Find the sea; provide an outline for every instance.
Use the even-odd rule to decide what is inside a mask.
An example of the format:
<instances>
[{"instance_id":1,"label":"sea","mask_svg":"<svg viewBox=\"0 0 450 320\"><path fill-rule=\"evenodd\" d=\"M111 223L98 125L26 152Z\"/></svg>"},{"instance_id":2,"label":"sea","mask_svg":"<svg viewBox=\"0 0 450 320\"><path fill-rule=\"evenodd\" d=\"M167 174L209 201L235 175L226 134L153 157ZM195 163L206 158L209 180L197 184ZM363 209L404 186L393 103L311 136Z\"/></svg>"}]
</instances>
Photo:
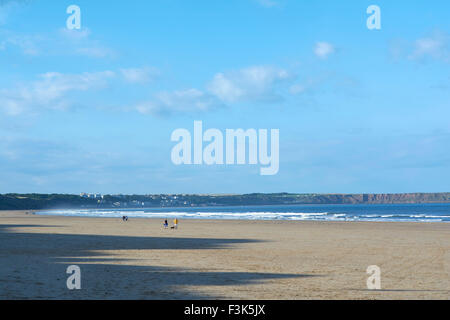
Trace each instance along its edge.
<instances>
[{"instance_id":1,"label":"sea","mask_svg":"<svg viewBox=\"0 0 450 320\"><path fill-rule=\"evenodd\" d=\"M141 208L93 209L59 209L40 211L36 212L37 215L48 215L55 216L120 218L124 216L131 218L152 218L169 219L173 218L184 219L210 219L233 220L269 220L314 221L390 221L413 222L450 222L450 204L374 204L368 205L356 204L354 205L283 205L249 206L171 208Z\"/></svg>"}]
</instances>

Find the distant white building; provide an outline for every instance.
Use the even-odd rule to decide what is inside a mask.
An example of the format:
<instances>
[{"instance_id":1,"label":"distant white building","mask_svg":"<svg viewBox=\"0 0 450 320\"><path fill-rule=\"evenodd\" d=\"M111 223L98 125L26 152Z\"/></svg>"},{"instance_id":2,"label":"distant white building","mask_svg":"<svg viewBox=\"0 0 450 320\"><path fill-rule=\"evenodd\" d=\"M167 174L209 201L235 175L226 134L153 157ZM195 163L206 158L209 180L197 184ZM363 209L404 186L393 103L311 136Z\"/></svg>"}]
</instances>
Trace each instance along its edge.
<instances>
[{"instance_id":1,"label":"distant white building","mask_svg":"<svg viewBox=\"0 0 450 320\"><path fill-rule=\"evenodd\" d=\"M103 199L104 196L99 193L91 194L93 193L80 193L80 197L86 198Z\"/></svg>"}]
</instances>

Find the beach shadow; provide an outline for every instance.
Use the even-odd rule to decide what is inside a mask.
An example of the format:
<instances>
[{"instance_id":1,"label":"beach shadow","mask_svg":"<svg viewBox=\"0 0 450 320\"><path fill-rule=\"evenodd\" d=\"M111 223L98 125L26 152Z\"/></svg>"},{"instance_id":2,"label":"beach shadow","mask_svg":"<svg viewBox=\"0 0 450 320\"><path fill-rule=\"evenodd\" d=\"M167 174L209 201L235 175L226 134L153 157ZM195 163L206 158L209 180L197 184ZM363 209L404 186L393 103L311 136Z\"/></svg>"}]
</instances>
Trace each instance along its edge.
<instances>
[{"instance_id":1,"label":"beach shadow","mask_svg":"<svg viewBox=\"0 0 450 320\"><path fill-rule=\"evenodd\" d=\"M350 291L372 292L450 292L450 290L432 290L422 289L424 290L418 289L347 289Z\"/></svg>"},{"instance_id":2,"label":"beach shadow","mask_svg":"<svg viewBox=\"0 0 450 320\"><path fill-rule=\"evenodd\" d=\"M235 239L144 237L39 233L20 232L15 229L24 227L47 228L52 226L26 225L0 225L0 299L205 299L222 298L205 294L195 286L238 286L261 283L266 280L310 277L314 275L243 272L223 272L199 271L186 268L159 267L157 257L147 254L144 267L137 264L138 259L118 259L104 251L113 250L196 250L212 249L219 250L232 247L237 244L259 242L259 240ZM74 264L81 268L82 290L68 290L66 284L67 278L71 275L66 273L67 267Z\"/></svg>"}]
</instances>

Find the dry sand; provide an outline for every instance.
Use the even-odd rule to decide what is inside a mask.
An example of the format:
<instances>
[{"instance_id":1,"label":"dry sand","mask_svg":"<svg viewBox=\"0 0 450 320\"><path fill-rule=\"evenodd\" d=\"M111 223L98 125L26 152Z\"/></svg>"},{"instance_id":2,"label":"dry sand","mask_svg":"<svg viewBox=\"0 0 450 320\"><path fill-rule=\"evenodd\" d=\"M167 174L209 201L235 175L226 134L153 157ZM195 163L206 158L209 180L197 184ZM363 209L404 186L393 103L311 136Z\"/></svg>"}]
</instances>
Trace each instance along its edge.
<instances>
[{"instance_id":1,"label":"dry sand","mask_svg":"<svg viewBox=\"0 0 450 320\"><path fill-rule=\"evenodd\" d=\"M179 230L164 230L160 219L131 219L126 224L119 219L51 217L38 216L22 212L2 211L0 215L0 299L222 299L450 299L450 224L440 223L333 222L254 221L181 220ZM365 271L370 264L380 266L382 291L367 290L366 281L368 276ZM76 264L81 268L81 290L67 290L67 266Z\"/></svg>"}]
</instances>

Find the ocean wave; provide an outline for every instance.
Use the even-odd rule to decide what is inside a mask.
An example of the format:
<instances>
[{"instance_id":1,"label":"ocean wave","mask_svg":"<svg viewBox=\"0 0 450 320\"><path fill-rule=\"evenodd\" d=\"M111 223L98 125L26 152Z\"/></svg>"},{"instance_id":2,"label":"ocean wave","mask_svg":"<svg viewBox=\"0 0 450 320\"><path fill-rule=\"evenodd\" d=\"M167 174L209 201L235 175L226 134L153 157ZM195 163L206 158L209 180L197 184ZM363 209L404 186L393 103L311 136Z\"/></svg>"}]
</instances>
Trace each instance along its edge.
<instances>
[{"instance_id":1,"label":"ocean wave","mask_svg":"<svg viewBox=\"0 0 450 320\"><path fill-rule=\"evenodd\" d=\"M280 219L293 220L297 218L302 219L306 219L309 217L327 216L327 212L312 213L296 212L285 212L281 213L277 212L208 212L201 211L191 212L176 211L158 212L150 212L143 210L136 211L104 210L84 210L55 210L38 212L35 214L42 215L75 216L80 217L121 217L123 216L145 218L170 218L175 217L213 219L242 219L275 220Z\"/></svg>"},{"instance_id":2,"label":"ocean wave","mask_svg":"<svg viewBox=\"0 0 450 320\"><path fill-rule=\"evenodd\" d=\"M304 221L308 220L323 221L406 221L429 222L450 222L450 215L395 213L397 214L370 214L362 212L361 213L331 212L295 212L259 211L220 211L182 210L178 211L174 210L169 210L165 211L160 209L144 209L140 210L120 209L96 209L64 210L50 210L37 212L38 215L68 216L77 217L91 217L118 218L123 216L127 216L131 218L153 218L168 219L172 218L197 219L247 220L281 220Z\"/></svg>"}]
</instances>

